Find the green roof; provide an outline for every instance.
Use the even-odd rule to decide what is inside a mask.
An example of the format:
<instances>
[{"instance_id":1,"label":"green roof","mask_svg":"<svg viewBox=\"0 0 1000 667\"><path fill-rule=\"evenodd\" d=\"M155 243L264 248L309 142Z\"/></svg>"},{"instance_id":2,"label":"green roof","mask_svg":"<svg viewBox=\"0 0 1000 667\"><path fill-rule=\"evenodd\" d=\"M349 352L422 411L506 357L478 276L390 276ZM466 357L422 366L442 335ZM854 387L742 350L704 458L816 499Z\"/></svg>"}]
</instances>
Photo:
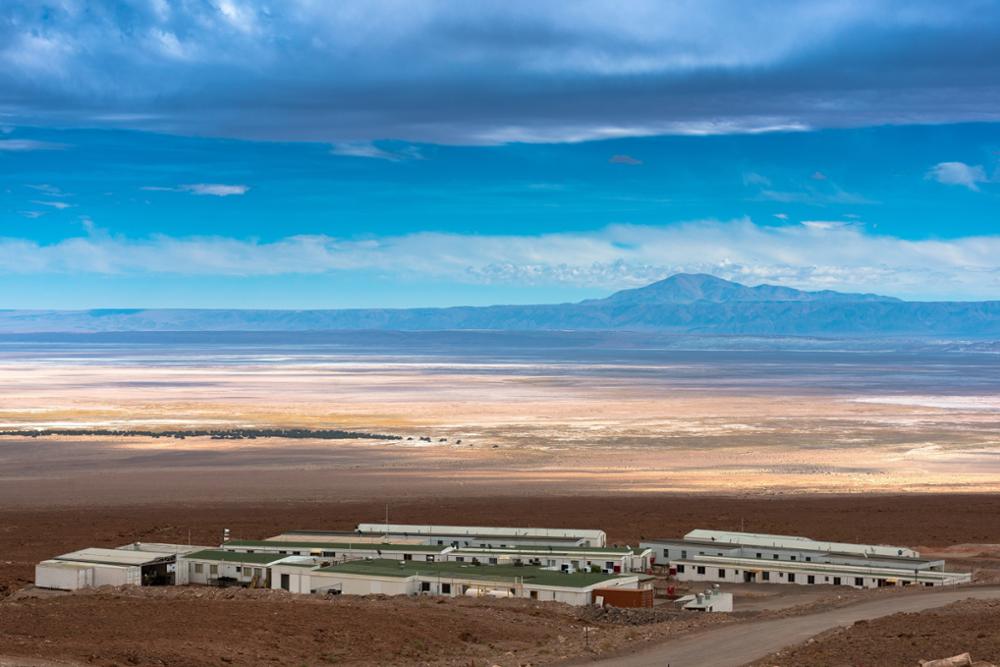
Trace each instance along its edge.
<instances>
[{"instance_id":1,"label":"green roof","mask_svg":"<svg viewBox=\"0 0 1000 667\"><path fill-rule=\"evenodd\" d=\"M254 553L252 554L219 550L202 550L182 557L187 559L257 564L270 564L287 557L286 555Z\"/></svg>"},{"instance_id":2,"label":"green roof","mask_svg":"<svg viewBox=\"0 0 1000 667\"><path fill-rule=\"evenodd\" d=\"M517 580L527 585L548 586L559 586L573 588L583 588L621 578L621 575L611 575L600 573L578 572L570 574L533 567L503 566L490 565L476 566L454 562L430 563L399 561L387 559L352 561L318 569L317 572L321 572L396 577L405 578L414 576L429 577L444 577L513 583Z\"/></svg>"},{"instance_id":3,"label":"green roof","mask_svg":"<svg viewBox=\"0 0 1000 667\"><path fill-rule=\"evenodd\" d=\"M294 542L263 540L232 540L223 544L224 548L234 547L247 548L273 548L287 550L306 549L330 551L345 550L361 550L427 553L440 553L448 549L451 545L396 544L389 543L349 542L338 543L326 542Z\"/></svg>"}]
</instances>

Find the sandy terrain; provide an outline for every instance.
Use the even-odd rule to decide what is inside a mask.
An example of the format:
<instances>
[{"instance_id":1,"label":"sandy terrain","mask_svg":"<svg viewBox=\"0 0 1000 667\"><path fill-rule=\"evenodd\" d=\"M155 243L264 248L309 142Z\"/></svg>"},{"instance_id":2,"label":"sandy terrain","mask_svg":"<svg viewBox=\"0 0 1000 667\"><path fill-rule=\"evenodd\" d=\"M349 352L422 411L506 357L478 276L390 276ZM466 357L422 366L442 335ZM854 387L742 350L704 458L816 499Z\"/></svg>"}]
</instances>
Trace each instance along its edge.
<instances>
[{"instance_id":1,"label":"sandy terrain","mask_svg":"<svg viewBox=\"0 0 1000 667\"><path fill-rule=\"evenodd\" d=\"M569 492L740 492L1000 491L1000 407L983 397L930 405L927 396L864 396L765 382L748 388L634 377L635 368L595 375L593 370L505 364L495 373L479 365L343 361L329 364L285 363L277 366L255 363L216 365L212 359L149 367L134 361L102 364L52 359L0 363L0 429L93 428L175 429L189 427L292 427L345 429L401 435L404 441L222 441L206 439L94 438L0 438L0 503L77 502L93 494L142 500L141 488L163 500L172 492L189 497L200 475L212 480L204 492L211 493L223 467L232 481L250 473L260 486L247 489L224 480L225 497L287 497L297 499L322 496L333 478L364 487L385 482L426 493L428 482L447 492L461 494L472 484L479 493L521 493L524 487Z\"/></svg>"}]
</instances>

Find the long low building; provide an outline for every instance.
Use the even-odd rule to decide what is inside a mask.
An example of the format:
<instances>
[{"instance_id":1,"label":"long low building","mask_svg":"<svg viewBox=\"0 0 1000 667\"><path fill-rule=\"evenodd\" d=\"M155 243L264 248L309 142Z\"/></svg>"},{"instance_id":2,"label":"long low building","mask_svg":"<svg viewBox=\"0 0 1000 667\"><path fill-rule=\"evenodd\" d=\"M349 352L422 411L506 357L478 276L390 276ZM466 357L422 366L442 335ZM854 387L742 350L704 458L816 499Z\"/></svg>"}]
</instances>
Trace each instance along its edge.
<instances>
[{"instance_id":1,"label":"long low building","mask_svg":"<svg viewBox=\"0 0 1000 667\"><path fill-rule=\"evenodd\" d=\"M431 543L442 545L451 544L458 546L504 546L533 544L540 545L594 547L607 547L607 538L604 530L527 527L497 527L375 523L360 523L357 527L358 535L383 536L388 542L400 538L424 537Z\"/></svg>"},{"instance_id":2,"label":"long low building","mask_svg":"<svg viewBox=\"0 0 1000 667\"><path fill-rule=\"evenodd\" d=\"M693 530L681 538L643 541L641 545L652 549L653 563L666 565L681 581L742 582L846 585L865 588L892 585L909 585L915 583L927 586L953 585L970 582L971 574L945 571L944 560L922 559L915 550L905 547L817 541L804 537L704 530Z\"/></svg>"},{"instance_id":3,"label":"long low building","mask_svg":"<svg viewBox=\"0 0 1000 667\"><path fill-rule=\"evenodd\" d=\"M505 565L547 567L567 571L597 570L609 573L643 572L649 569L651 550L647 548L551 546L529 545L497 547L482 546L455 547L450 545L361 542L296 541L272 540L233 540L223 543L221 548L227 551L303 556L331 564L350 560L373 559L411 560L428 562L449 561L486 565Z\"/></svg>"},{"instance_id":4,"label":"long low building","mask_svg":"<svg viewBox=\"0 0 1000 667\"><path fill-rule=\"evenodd\" d=\"M813 562L769 561L746 558L735 558L712 556L695 556L688 559L671 561L671 569L676 571L677 579L684 581L704 581L716 583L760 583L849 586L859 588L917 585L929 587L971 583L971 574L918 569L906 570L898 567L845 565Z\"/></svg>"},{"instance_id":5,"label":"long low building","mask_svg":"<svg viewBox=\"0 0 1000 667\"><path fill-rule=\"evenodd\" d=\"M407 561L414 560L432 562L441 558L448 552L452 551L454 547L448 546L417 544L404 544L369 542L284 541L266 540L233 540L223 543L221 548L226 551L237 551L251 554L262 553L311 557L318 560L335 561L382 558Z\"/></svg>"},{"instance_id":6,"label":"long low building","mask_svg":"<svg viewBox=\"0 0 1000 667\"><path fill-rule=\"evenodd\" d=\"M545 601L556 601L576 605L592 604L606 590L640 593L652 589L643 575L620 575L585 572L567 573L535 567L501 566L484 567L455 562L423 563L379 559L354 561L327 567L308 567L293 563L280 563L272 566L272 587L299 593L366 595L415 595L517 597Z\"/></svg>"},{"instance_id":7,"label":"long low building","mask_svg":"<svg viewBox=\"0 0 1000 667\"><path fill-rule=\"evenodd\" d=\"M545 547L527 545L502 548L498 547L463 547L451 549L443 557L449 561L474 563L493 566L498 565L531 566L553 568L567 572L597 570L609 574L647 571L650 567L652 550L648 548L614 547Z\"/></svg>"}]
</instances>

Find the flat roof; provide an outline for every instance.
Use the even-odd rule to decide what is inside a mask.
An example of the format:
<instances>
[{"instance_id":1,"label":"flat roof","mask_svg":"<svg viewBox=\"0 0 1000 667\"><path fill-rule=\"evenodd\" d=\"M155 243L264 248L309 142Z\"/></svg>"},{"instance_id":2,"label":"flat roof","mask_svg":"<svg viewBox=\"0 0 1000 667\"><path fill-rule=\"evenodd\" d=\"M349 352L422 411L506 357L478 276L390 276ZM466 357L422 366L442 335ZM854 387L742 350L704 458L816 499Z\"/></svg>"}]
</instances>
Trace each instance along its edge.
<instances>
[{"instance_id":1,"label":"flat roof","mask_svg":"<svg viewBox=\"0 0 1000 667\"><path fill-rule=\"evenodd\" d=\"M517 581L526 585L551 586L559 586L571 588L583 588L622 578L635 578L626 576L584 572L568 573L531 567L499 566L492 565L476 566L453 562L437 563L419 563L381 559L362 561L352 561L318 569L317 572L350 574L406 578L415 576L426 577L443 577L512 583Z\"/></svg>"},{"instance_id":2,"label":"flat roof","mask_svg":"<svg viewBox=\"0 0 1000 667\"><path fill-rule=\"evenodd\" d=\"M910 548L891 545L860 544L829 541L821 541L801 536L777 535L703 529L695 529L686 534L684 538L750 546L803 548L809 550L836 551L843 553L864 553L882 555L911 556L915 557L920 554Z\"/></svg>"},{"instance_id":3,"label":"flat roof","mask_svg":"<svg viewBox=\"0 0 1000 667\"><path fill-rule=\"evenodd\" d=\"M798 545L794 546L784 545L773 545L741 544L726 542L714 542L702 540L681 538L658 538L641 541L645 544L666 544L683 546L708 547L722 551L757 550L768 550L798 552L807 552L835 558L846 558L907 563L919 563L924 564L943 563L944 559L929 559L916 556L911 556L879 553L874 555L853 551L838 551L817 547L822 546L833 546L842 543L823 543L807 541L812 546Z\"/></svg>"},{"instance_id":4,"label":"flat roof","mask_svg":"<svg viewBox=\"0 0 1000 667\"><path fill-rule=\"evenodd\" d=\"M211 549L197 552L183 556L182 558L194 560L199 560L267 565L280 561L288 557L287 554L248 553Z\"/></svg>"},{"instance_id":5,"label":"flat roof","mask_svg":"<svg viewBox=\"0 0 1000 667\"><path fill-rule=\"evenodd\" d=\"M223 548L230 546L250 548L306 549L329 550L354 550L411 552L432 553L440 553L451 548L451 545L402 544L386 543L362 542L353 543L349 542L318 542L304 541L300 542L263 540L232 540L223 544Z\"/></svg>"},{"instance_id":6,"label":"flat roof","mask_svg":"<svg viewBox=\"0 0 1000 667\"><path fill-rule=\"evenodd\" d=\"M141 551L130 549L86 548L58 556L51 560L80 562L93 564L127 566L139 566L153 563L163 560L172 560L176 555L171 552Z\"/></svg>"},{"instance_id":7,"label":"flat roof","mask_svg":"<svg viewBox=\"0 0 1000 667\"><path fill-rule=\"evenodd\" d=\"M597 529L522 527L435 525L427 524L389 524L377 522L373 523L359 523L357 529L363 533L409 533L427 535L505 536L516 537L546 537L605 538L605 531Z\"/></svg>"},{"instance_id":8,"label":"flat roof","mask_svg":"<svg viewBox=\"0 0 1000 667\"><path fill-rule=\"evenodd\" d=\"M956 572L947 572L886 567L874 567L813 562L755 559L711 556L705 555L674 561L689 566L722 565L754 571L777 570L816 571L834 573L838 572L851 576L877 576L881 578L909 579L928 580L941 580L959 578L971 578L970 573Z\"/></svg>"},{"instance_id":9,"label":"flat roof","mask_svg":"<svg viewBox=\"0 0 1000 667\"><path fill-rule=\"evenodd\" d=\"M488 547L480 546L456 547L453 553L485 553L503 555L527 554L536 555L580 554L587 553L609 555L629 555L649 551L649 547L642 547L637 550L627 547L575 547L565 546L549 547L533 545L525 545L512 547Z\"/></svg>"},{"instance_id":10,"label":"flat roof","mask_svg":"<svg viewBox=\"0 0 1000 667\"><path fill-rule=\"evenodd\" d=\"M205 550L215 548L208 545L188 545L169 543L135 542L118 547L119 550L181 554L189 553L201 550Z\"/></svg>"}]
</instances>

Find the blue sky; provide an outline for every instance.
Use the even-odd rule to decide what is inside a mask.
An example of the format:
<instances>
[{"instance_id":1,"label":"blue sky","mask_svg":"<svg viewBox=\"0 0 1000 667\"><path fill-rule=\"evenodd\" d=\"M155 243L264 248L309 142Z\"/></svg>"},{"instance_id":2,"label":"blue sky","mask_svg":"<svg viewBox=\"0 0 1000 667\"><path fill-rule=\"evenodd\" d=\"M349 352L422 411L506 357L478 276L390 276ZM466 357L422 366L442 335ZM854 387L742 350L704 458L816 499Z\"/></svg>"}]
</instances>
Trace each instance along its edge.
<instances>
[{"instance_id":1,"label":"blue sky","mask_svg":"<svg viewBox=\"0 0 1000 667\"><path fill-rule=\"evenodd\" d=\"M683 271L703 271L749 283L776 282L804 288L876 291L918 299L980 299L1000 296L1000 4L992 2L924 3L642 3L521 4L407 3L65 2L4 4L0 14L0 308L84 308L104 306L347 307L549 302L598 296Z\"/></svg>"}]
</instances>

